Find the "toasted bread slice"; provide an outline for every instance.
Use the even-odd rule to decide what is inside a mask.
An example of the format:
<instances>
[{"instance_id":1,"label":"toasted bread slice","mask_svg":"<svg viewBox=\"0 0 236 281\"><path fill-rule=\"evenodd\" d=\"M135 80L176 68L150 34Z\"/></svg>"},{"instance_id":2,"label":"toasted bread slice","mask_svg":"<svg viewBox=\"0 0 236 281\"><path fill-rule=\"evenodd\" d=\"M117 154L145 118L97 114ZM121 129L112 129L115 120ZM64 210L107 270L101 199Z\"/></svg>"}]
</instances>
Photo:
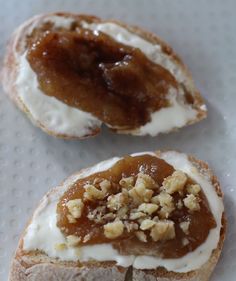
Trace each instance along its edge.
<instances>
[{"instance_id":1,"label":"toasted bread slice","mask_svg":"<svg viewBox=\"0 0 236 281\"><path fill-rule=\"evenodd\" d=\"M187 125L197 122L206 117L207 113L206 107L203 100L195 86L188 70L181 60L170 47L155 35L139 28L128 25L118 21L110 20L105 21L93 16L71 14L69 13L56 13L36 16L32 18L18 28L14 33L8 45L6 56L2 73L2 82L5 90L20 109L25 112L34 124L51 135L67 139L82 138L95 135L100 132L101 125L104 121L100 119L91 112L82 110L69 105L53 97L49 97L40 90L36 73L33 71L26 57L28 49L27 40L45 24L50 23L51 25L46 30L54 31L61 28L67 31L71 29L74 24L82 24L84 28L103 33L112 38L115 42L140 49L147 58L170 73L176 81L178 86L176 90L169 93L167 99L169 105L150 113L149 121L144 124L134 128L130 128L124 125L120 126L116 126L105 122L108 127L119 133L138 135L155 135L172 131ZM161 93L156 92L157 96Z\"/></svg>"},{"instance_id":2,"label":"toasted bread slice","mask_svg":"<svg viewBox=\"0 0 236 281\"><path fill-rule=\"evenodd\" d=\"M72 248L77 250L72 253L70 248L63 248L65 245L55 243L63 241L57 237L63 237L52 216L53 211L58 203L68 190L72 188L78 180L82 180L88 177L96 175L100 172L106 171L124 158L114 158L100 163L90 168L81 171L71 176L61 185L50 191L42 200L22 236L12 262L9 281L54 280L70 280L74 281L85 280L151 280L172 281L176 280L193 281L207 281L209 278L216 264L221 253L225 237L226 225L226 220L224 214L222 194L218 180L213 174L206 163L181 153L173 151L169 151L161 152L159 151L155 153L141 153L132 155L132 157L148 155L162 159L176 170L183 172L201 186L210 206L212 213L216 220L216 225L202 244L182 257L173 259L162 259L157 256L158 260L153 259L153 249L145 250L144 257L139 255L135 256L111 251L111 248L99 248L101 244L91 246L89 254L85 254L85 248ZM75 252L79 250L79 255L74 257ZM54 245L61 246L55 251ZM140 243L134 250L137 252ZM117 227L113 230L117 231Z\"/></svg>"}]
</instances>

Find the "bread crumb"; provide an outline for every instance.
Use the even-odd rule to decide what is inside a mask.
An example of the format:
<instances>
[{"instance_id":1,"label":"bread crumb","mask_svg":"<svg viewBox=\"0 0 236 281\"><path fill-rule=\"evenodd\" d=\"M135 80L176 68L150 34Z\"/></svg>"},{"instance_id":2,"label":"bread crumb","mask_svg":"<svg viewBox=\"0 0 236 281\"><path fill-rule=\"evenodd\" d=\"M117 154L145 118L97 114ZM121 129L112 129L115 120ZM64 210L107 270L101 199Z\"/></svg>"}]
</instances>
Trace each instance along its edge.
<instances>
[{"instance_id":1,"label":"bread crumb","mask_svg":"<svg viewBox=\"0 0 236 281\"><path fill-rule=\"evenodd\" d=\"M186 198L184 198L184 205L191 211L199 211L200 209L200 205L198 201L198 199L195 195L191 194L188 194Z\"/></svg>"},{"instance_id":2,"label":"bread crumb","mask_svg":"<svg viewBox=\"0 0 236 281\"><path fill-rule=\"evenodd\" d=\"M187 177L186 174L181 171L175 171L172 175L165 178L162 185L164 190L169 194L172 194L178 191L182 191L187 181Z\"/></svg>"},{"instance_id":3,"label":"bread crumb","mask_svg":"<svg viewBox=\"0 0 236 281\"><path fill-rule=\"evenodd\" d=\"M145 243L147 242L147 237L145 233L141 231L136 231L135 234L138 239L142 242L146 242Z\"/></svg>"},{"instance_id":4,"label":"bread crumb","mask_svg":"<svg viewBox=\"0 0 236 281\"><path fill-rule=\"evenodd\" d=\"M146 213L150 215L154 213L158 208L158 205L157 204L149 203L143 203L138 207L138 211Z\"/></svg>"},{"instance_id":5,"label":"bread crumb","mask_svg":"<svg viewBox=\"0 0 236 281\"><path fill-rule=\"evenodd\" d=\"M174 238L175 238L175 233L174 222L169 220L165 220L167 221L162 221L156 222L154 226L152 227L150 235L151 236L153 241L156 242L162 240L170 240Z\"/></svg>"},{"instance_id":6,"label":"bread crumb","mask_svg":"<svg viewBox=\"0 0 236 281\"><path fill-rule=\"evenodd\" d=\"M142 230L146 230L152 228L155 224L156 223L152 220L150 219L146 219L144 220L143 220L140 226L141 231Z\"/></svg>"},{"instance_id":7,"label":"bread crumb","mask_svg":"<svg viewBox=\"0 0 236 281\"><path fill-rule=\"evenodd\" d=\"M70 213L73 218L77 219L81 217L84 206L84 205L81 199L75 199L71 200L66 203L66 207L67 207Z\"/></svg>"},{"instance_id":8,"label":"bread crumb","mask_svg":"<svg viewBox=\"0 0 236 281\"><path fill-rule=\"evenodd\" d=\"M106 223L108 224L104 225L104 233L105 237L109 238L110 239L114 239L122 235L124 230L124 223L123 225L122 221L118 220L110 223Z\"/></svg>"},{"instance_id":9,"label":"bread crumb","mask_svg":"<svg viewBox=\"0 0 236 281\"><path fill-rule=\"evenodd\" d=\"M179 225L182 230L185 234L189 234L189 231L190 221L184 221L179 224Z\"/></svg>"}]
</instances>

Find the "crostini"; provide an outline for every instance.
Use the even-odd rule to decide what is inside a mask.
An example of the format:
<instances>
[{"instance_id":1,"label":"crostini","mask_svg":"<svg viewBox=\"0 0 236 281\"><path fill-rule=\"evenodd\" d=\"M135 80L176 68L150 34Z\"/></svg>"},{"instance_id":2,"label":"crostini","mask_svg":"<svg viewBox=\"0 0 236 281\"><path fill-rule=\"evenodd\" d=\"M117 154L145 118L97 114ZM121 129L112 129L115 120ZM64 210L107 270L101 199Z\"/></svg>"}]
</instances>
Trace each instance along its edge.
<instances>
[{"instance_id":1,"label":"crostini","mask_svg":"<svg viewBox=\"0 0 236 281\"><path fill-rule=\"evenodd\" d=\"M20 109L26 113L33 123L51 135L68 139L75 138L83 138L98 134L103 123L115 132L142 136L147 135L155 136L160 133L166 133L199 121L207 116L206 106L194 84L191 75L181 60L170 47L155 35L136 27L112 20L102 20L93 16L64 13L56 13L35 16L19 27L14 33L8 45L2 73L2 80L5 90Z\"/></svg>"},{"instance_id":2,"label":"crostini","mask_svg":"<svg viewBox=\"0 0 236 281\"><path fill-rule=\"evenodd\" d=\"M194 281L208 281L211 274L219 258L225 237L226 223L221 189L218 181L206 163L186 154L174 151L136 153L123 157L116 157L76 173L70 177L61 185L51 190L42 200L34 213L21 238L12 263L9 281L54 280L68 280L72 281L93 280L101 280L105 281L116 280L146 280L171 281L175 280Z\"/></svg>"}]
</instances>

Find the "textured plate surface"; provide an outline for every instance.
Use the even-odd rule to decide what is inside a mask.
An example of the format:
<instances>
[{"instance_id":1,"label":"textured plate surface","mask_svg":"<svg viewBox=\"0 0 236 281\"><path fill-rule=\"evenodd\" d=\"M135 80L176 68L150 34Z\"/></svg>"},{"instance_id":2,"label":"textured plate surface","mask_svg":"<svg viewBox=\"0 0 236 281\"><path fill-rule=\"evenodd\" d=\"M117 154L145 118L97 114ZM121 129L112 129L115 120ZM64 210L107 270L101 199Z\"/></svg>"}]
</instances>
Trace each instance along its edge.
<instances>
[{"instance_id":1,"label":"textured plate surface","mask_svg":"<svg viewBox=\"0 0 236 281\"><path fill-rule=\"evenodd\" d=\"M97 137L82 141L64 141L48 136L32 125L29 121L9 100L0 87L0 280L7 280L10 259L16 247L19 236L32 212L43 194L73 172L87 166L110 157L138 151L144 151L165 148L177 149L194 154L198 157L208 162L218 176L225 194L225 205L229 224L226 243L219 263L211 281L235 281L236 269L236 164L236 116L235 112L236 104L236 38L235 34L236 22L236 1L232 0L197 0L167 0L163 1L145 0L72 0L68 1L60 0L42 0L38 1L30 0L19 1L15 0L0 0L0 58L2 59L8 37L15 28L25 20L35 14L52 11L69 11L94 14L106 18L116 18L130 23L139 25L154 32L171 44L176 51L181 56L192 72L197 85L207 101L209 116L205 121L177 132L153 138L149 137L141 137L119 136L105 130Z\"/></svg>"}]
</instances>

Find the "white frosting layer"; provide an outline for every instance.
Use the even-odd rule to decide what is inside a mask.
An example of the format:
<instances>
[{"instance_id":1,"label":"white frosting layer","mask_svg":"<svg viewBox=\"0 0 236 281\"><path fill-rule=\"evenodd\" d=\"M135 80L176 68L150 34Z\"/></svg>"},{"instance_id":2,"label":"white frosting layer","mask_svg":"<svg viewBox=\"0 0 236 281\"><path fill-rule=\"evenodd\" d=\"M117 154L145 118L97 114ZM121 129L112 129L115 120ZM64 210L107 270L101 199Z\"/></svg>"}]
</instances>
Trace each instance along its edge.
<instances>
[{"instance_id":1,"label":"white frosting layer","mask_svg":"<svg viewBox=\"0 0 236 281\"><path fill-rule=\"evenodd\" d=\"M190 121L195 119L197 114L195 110L191 106L184 103L179 94L176 90L172 88L169 92L168 96L171 106L165 108L161 108L161 109L151 114L151 121L144 125L145 126L140 127L138 131L133 133L135 135L149 135L154 136L160 133L166 133L170 131L174 128L180 128L187 124Z\"/></svg>"},{"instance_id":2,"label":"white frosting layer","mask_svg":"<svg viewBox=\"0 0 236 281\"><path fill-rule=\"evenodd\" d=\"M211 230L208 237L205 242L194 251L178 259L164 259L148 256L122 256L116 250L112 248L111 244L101 244L93 246L88 246L80 247L78 256L78 249L72 248L68 248L62 251L55 248L55 244L66 243L65 238L56 225L57 218L56 213L56 206L59 199L68 187L78 179L100 171L106 170L117 162L121 158L114 158L100 163L88 169L84 170L79 174L73 176L66 181L63 186L57 188L43 199L39 207L34 214L30 225L27 227L23 245L23 249L27 251L38 249L44 251L49 257L58 258L64 261L73 261L80 260L81 262L90 260L103 261L114 261L119 265L126 267L133 265L134 268L141 269L152 269L161 266L165 267L168 271L183 272L187 272L201 267L209 258L212 252L217 246L219 239L221 224L221 220L223 209L222 199L218 197L212 185L191 163L185 154L174 152L164 152L161 157L175 168L183 171L200 184L209 202L210 207L217 223L217 227ZM133 156L137 155L148 154L156 156L153 152L134 153Z\"/></svg>"},{"instance_id":3,"label":"white frosting layer","mask_svg":"<svg viewBox=\"0 0 236 281\"><path fill-rule=\"evenodd\" d=\"M19 98L27 108L31 116L45 127L47 130L52 131L58 134L67 135L77 137L82 137L88 135L91 131L91 130L101 126L101 122L96 118L89 113L80 110L76 108L71 107L60 101L54 97L48 96L42 92L39 88L37 77L35 73L31 68L27 59L26 58L26 53L18 58L18 66L20 70L16 81L16 85L19 97Z\"/></svg>"},{"instance_id":4,"label":"white frosting layer","mask_svg":"<svg viewBox=\"0 0 236 281\"><path fill-rule=\"evenodd\" d=\"M29 111L34 120L40 123L50 131L67 136L83 137L91 132L90 127L101 127L101 122L90 114L76 108L72 108L55 98L47 96L40 91L36 75L31 68L24 55L18 57L19 65L19 73L16 85L18 89L19 97ZM96 31L102 31L117 41L124 44L138 48L152 61L161 65L170 71L175 77L179 83L188 83L188 79L183 71L176 62L172 60L169 56L163 53L160 45L152 43L128 31L124 28L116 24L112 23L90 24L83 22L83 27ZM189 105L184 104L183 99L183 94L181 89L176 90L171 89L168 97L172 106L160 110L151 114L151 121L137 130L127 132L136 135L156 135L159 133L167 132L173 129L182 127L196 118L197 112ZM73 22L73 19L60 16L54 16L50 15L42 20L37 16L30 26L28 31L29 35L37 25L48 21L53 22L55 27L69 28ZM125 133L121 128L115 128L119 131Z\"/></svg>"}]
</instances>

